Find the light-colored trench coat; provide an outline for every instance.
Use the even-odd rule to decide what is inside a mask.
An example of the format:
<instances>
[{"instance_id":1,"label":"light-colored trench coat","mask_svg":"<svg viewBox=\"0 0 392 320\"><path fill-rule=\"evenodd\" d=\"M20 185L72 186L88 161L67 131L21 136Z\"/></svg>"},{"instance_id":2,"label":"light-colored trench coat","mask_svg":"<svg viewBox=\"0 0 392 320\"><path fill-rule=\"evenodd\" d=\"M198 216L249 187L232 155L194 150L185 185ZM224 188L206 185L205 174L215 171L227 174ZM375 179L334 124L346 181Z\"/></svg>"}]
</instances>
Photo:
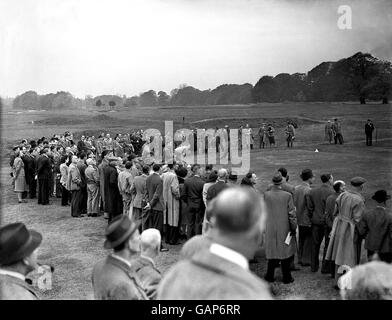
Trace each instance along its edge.
<instances>
[{"instance_id":1,"label":"light-colored trench coat","mask_svg":"<svg viewBox=\"0 0 392 320\"><path fill-rule=\"evenodd\" d=\"M180 193L179 192L179 183L176 174L170 171L162 174L163 186L164 211L164 224L171 226L177 227L179 224L180 209L179 206Z\"/></svg>"},{"instance_id":2,"label":"light-colored trench coat","mask_svg":"<svg viewBox=\"0 0 392 320\"><path fill-rule=\"evenodd\" d=\"M356 247L354 242L355 232L355 225L360 221L365 209L364 199L362 195L354 191L346 191L340 195L336 200L335 211L333 216L337 216L334 220L329 243L326 255L326 260L335 261L335 265L347 265L351 267L355 266L357 261L356 252Z\"/></svg>"}]
</instances>

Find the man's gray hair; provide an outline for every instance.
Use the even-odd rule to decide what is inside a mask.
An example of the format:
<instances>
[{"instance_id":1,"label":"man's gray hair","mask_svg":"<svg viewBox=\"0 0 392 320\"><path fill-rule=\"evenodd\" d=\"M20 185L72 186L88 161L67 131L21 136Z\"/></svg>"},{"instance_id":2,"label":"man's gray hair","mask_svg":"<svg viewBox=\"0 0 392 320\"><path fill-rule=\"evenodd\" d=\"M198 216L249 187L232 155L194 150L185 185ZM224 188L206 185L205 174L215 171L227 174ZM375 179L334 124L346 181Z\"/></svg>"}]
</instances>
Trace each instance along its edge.
<instances>
[{"instance_id":1,"label":"man's gray hair","mask_svg":"<svg viewBox=\"0 0 392 320\"><path fill-rule=\"evenodd\" d=\"M224 168L220 168L222 169L219 169L217 174L219 179L223 179L227 177L228 173L226 169Z\"/></svg>"},{"instance_id":2,"label":"man's gray hair","mask_svg":"<svg viewBox=\"0 0 392 320\"><path fill-rule=\"evenodd\" d=\"M161 243L161 235L159 230L152 228L150 228L143 231L140 238L141 248L142 250L148 248L159 248L159 247Z\"/></svg>"}]
</instances>

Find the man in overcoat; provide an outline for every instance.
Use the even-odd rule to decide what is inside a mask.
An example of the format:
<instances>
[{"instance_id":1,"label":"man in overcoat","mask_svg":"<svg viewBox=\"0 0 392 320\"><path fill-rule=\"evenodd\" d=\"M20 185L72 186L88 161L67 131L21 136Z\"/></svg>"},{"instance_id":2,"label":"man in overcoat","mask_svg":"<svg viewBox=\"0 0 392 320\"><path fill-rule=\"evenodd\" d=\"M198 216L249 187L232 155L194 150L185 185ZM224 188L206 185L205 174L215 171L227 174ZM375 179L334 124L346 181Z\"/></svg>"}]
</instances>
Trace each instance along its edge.
<instances>
[{"instance_id":1,"label":"man in overcoat","mask_svg":"<svg viewBox=\"0 0 392 320\"><path fill-rule=\"evenodd\" d=\"M321 179L322 185L311 190L309 194L307 203L308 207L308 212L312 225L311 227L312 233L311 268L311 272L317 272L319 268L319 253L321 244L324 238L325 242L323 256L321 273L330 273L330 269L325 260L326 251L328 247L329 237L330 231L326 223L326 199L335 192L332 187L333 183L333 176L330 174L322 174Z\"/></svg>"},{"instance_id":2,"label":"man in overcoat","mask_svg":"<svg viewBox=\"0 0 392 320\"><path fill-rule=\"evenodd\" d=\"M120 192L118 186L118 174L117 167L120 163L120 159L114 157L109 159L109 165L105 166L103 170L104 178L104 190L105 206L105 210L108 214L109 218L108 222L110 223L116 216L123 214L123 204Z\"/></svg>"},{"instance_id":3,"label":"man in overcoat","mask_svg":"<svg viewBox=\"0 0 392 320\"><path fill-rule=\"evenodd\" d=\"M390 197L385 190L379 190L371 197L377 203L376 207L369 211L364 213L361 220L357 226L359 232L362 237L365 237L365 246L369 261L376 252L382 262L392 263L392 215L389 208L387 210L386 201L390 199Z\"/></svg>"},{"instance_id":4,"label":"man in overcoat","mask_svg":"<svg viewBox=\"0 0 392 320\"><path fill-rule=\"evenodd\" d=\"M40 151L41 156L38 159L36 164L37 166L36 170L38 182L38 204L45 205L49 204L50 183L51 165L49 158L47 154L49 148L45 148Z\"/></svg>"},{"instance_id":5,"label":"man in overcoat","mask_svg":"<svg viewBox=\"0 0 392 320\"><path fill-rule=\"evenodd\" d=\"M335 216L326 255L326 260L334 261L335 267L335 278L337 282L339 266L346 265L352 268L360 262L360 253L361 239L357 233L356 226L359 222L364 214L365 208L364 198L362 194L363 190L363 186L366 181L363 177L355 177L350 180L352 188L340 194L337 199L333 216Z\"/></svg>"},{"instance_id":6,"label":"man in overcoat","mask_svg":"<svg viewBox=\"0 0 392 320\"><path fill-rule=\"evenodd\" d=\"M83 196L82 191L80 186L82 182L80 172L77 165L78 161L78 157L74 155L71 159L71 163L69 167L68 177L67 184L67 188L71 193L71 217L80 217L82 213L80 204Z\"/></svg>"},{"instance_id":7,"label":"man in overcoat","mask_svg":"<svg viewBox=\"0 0 392 320\"><path fill-rule=\"evenodd\" d=\"M289 192L283 191L281 186L283 182L283 177L279 171L273 177L272 181L274 185L270 191L265 192L264 199L268 213L266 225L265 246L266 257L268 261L267 272L264 279L270 282L275 281L274 273L277 266L281 264L283 279L283 283L287 284L294 281L291 275L290 268L290 264L296 251L296 245L295 236L297 224L296 212L292 196Z\"/></svg>"},{"instance_id":8,"label":"man in overcoat","mask_svg":"<svg viewBox=\"0 0 392 320\"><path fill-rule=\"evenodd\" d=\"M260 194L249 188L233 187L223 191L211 202L211 210L213 210L214 227L209 231L212 243L191 257L175 264L164 276L159 286L157 299L169 299L180 300L185 299L196 300L225 300L238 299L263 300L272 298L267 284L249 270L248 260L252 258L259 247L262 237L266 212Z\"/></svg>"},{"instance_id":9,"label":"man in overcoat","mask_svg":"<svg viewBox=\"0 0 392 320\"><path fill-rule=\"evenodd\" d=\"M166 243L173 245L177 244L179 236L179 229L180 207L180 197L179 184L177 176L174 171L173 164L168 164L168 171L162 174L163 192L164 205L165 211L163 224L166 225Z\"/></svg>"}]
</instances>

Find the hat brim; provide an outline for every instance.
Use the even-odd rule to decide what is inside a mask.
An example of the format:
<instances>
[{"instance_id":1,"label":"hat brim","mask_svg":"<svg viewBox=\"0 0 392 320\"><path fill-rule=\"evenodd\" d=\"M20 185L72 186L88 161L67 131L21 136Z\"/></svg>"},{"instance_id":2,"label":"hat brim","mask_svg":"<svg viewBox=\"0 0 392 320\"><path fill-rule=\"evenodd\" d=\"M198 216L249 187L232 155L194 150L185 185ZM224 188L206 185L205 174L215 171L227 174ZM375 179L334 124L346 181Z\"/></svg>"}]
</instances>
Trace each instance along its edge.
<instances>
[{"instance_id":1,"label":"hat brim","mask_svg":"<svg viewBox=\"0 0 392 320\"><path fill-rule=\"evenodd\" d=\"M104 243L104 248L107 249L112 249L116 247L127 240L133 233L137 230L141 223L140 219L139 221L134 222L130 229L120 238L116 241L113 242L109 241L106 239Z\"/></svg>"},{"instance_id":2,"label":"hat brim","mask_svg":"<svg viewBox=\"0 0 392 320\"><path fill-rule=\"evenodd\" d=\"M3 261L1 261L1 264L6 265L12 264L17 262L21 260L22 259L27 257L37 249L40 245L42 241L42 235L38 232L34 230L29 230L30 236L31 236L30 240L26 245L22 247L16 252Z\"/></svg>"},{"instance_id":3,"label":"hat brim","mask_svg":"<svg viewBox=\"0 0 392 320\"><path fill-rule=\"evenodd\" d=\"M380 200L385 201L391 199L391 195L386 195L385 199L381 199L377 197L374 195L373 194L372 199L378 201Z\"/></svg>"}]
</instances>

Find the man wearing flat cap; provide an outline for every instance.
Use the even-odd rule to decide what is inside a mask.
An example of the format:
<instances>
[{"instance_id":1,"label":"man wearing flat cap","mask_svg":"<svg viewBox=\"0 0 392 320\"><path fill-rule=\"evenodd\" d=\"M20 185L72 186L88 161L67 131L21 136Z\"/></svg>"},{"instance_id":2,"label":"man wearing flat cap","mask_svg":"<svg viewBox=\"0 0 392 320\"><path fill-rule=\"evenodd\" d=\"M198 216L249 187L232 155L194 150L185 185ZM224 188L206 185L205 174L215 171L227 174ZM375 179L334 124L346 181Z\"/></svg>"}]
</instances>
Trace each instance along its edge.
<instances>
[{"instance_id":1,"label":"man wearing flat cap","mask_svg":"<svg viewBox=\"0 0 392 320\"><path fill-rule=\"evenodd\" d=\"M340 194L336 200L336 203L333 216L335 216L330 237L330 241L328 247L326 255L326 260L334 261L335 267L335 277L337 281L337 269L342 265L353 267L360 262L361 239L356 229L356 226L359 222L364 214L365 208L364 198L362 194L366 180L361 177L355 177L351 179L351 189Z\"/></svg>"},{"instance_id":2,"label":"man wearing flat cap","mask_svg":"<svg viewBox=\"0 0 392 320\"><path fill-rule=\"evenodd\" d=\"M103 260L99 262L94 266L92 274L92 283L94 291L94 297L98 300L148 300L141 283L132 268L132 261L137 258L140 250L139 243L139 237L138 224L125 215L121 215L113 219L106 229L106 240L104 244L105 249L113 249L113 253L109 255Z\"/></svg>"},{"instance_id":3,"label":"man wearing flat cap","mask_svg":"<svg viewBox=\"0 0 392 320\"><path fill-rule=\"evenodd\" d=\"M37 250L42 241L42 235L34 230L28 230L23 223L18 222L6 225L0 228L0 300L35 300L39 299L37 294L31 286L26 283L26 275L38 267L37 262Z\"/></svg>"},{"instance_id":4,"label":"man wearing flat cap","mask_svg":"<svg viewBox=\"0 0 392 320\"><path fill-rule=\"evenodd\" d=\"M379 190L371 197L377 204L375 208L365 213L358 225L358 230L361 236L365 237L365 247L367 251L368 261L376 252L378 255L380 260L388 263L392 263L392 214L386 207L386 201L391 198L385 190Z\"/></svg>"}]
</instances>

